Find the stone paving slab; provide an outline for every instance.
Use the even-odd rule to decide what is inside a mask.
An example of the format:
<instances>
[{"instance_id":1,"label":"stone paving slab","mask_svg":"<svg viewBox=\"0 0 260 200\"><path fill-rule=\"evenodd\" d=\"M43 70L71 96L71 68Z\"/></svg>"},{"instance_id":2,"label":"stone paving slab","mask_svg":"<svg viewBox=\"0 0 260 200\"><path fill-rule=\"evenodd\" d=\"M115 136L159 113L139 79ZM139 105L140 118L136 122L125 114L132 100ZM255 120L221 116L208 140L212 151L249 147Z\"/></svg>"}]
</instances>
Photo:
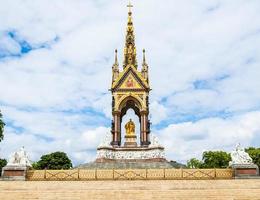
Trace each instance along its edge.
<instances>
[{"instance_id":1,"label":"stone paving slab","mask_svg":"<svg viewBox=\"0 0 260 200\"><path fill-rule=\"evenodd\" d=\"M30 200L35 199L57 200L70 199L72 200L77 199L104 199L108 200L117 199L126 200L130 199L132 200L139 199L137 200L156 199L197 199L204 200L208 199L229 200L260 200L260 179L256 180L170 180L148 181L74 181L70 182L48 181L36 181L32 182L28 181L24 182L22 181L14 182L0 181L0 199L7 200L12 199L17 200L22 199L26 199Z\"/></svg>"}]
</instances>

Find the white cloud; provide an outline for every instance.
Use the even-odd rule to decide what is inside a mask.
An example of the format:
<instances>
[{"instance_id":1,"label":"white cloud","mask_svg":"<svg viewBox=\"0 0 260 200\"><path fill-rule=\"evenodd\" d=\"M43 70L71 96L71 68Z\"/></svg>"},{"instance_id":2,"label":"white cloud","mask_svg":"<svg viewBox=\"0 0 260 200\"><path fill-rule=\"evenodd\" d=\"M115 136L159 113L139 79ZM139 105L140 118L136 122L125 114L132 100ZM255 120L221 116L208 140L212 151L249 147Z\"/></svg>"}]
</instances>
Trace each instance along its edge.
<instances>
[{"instance_id":1,"label":"white cloud","mask_svg":"<svg viewBox=\"0 0 260 200\"><path fill-rule=\"evenodd\" d=\"M164 105L160 104L156 101L152 101L154 102L151 102L150 107L151 116L150 116L152 121L155 125L167 118L167 109Z\"/></svg>"},{"instance_id":2,"label":"white cloud","mask_svg":"<svg viewBox=\"0 0 260 200\"><path fill-rule=\"evenodd\" d=\"M196 122L187 122L176 124L172 124L167 127L163 129L158 131L158 135L161 139L167 151L168 158L175 160L181 161L185 163L189 158L196 157L201 159L202 152L206 150L223 150L230 151L234 149L235 145L239 142L246 147L251 145L256 135L260 133L260 111L256 112L251 112L233 117L225 119L217 118L211 118L200 120Z\"/></svg>"},{"instance_id":3,"label":"white cloud","mask_svg":"<svg viewBox=\"0 0 260 200\"><path fill-rule=\"evenodd\" d=\"M20 54L19 53L21 49L20 45L15 41L11 39L11 38L6 35L2 33L1 35L0 33L0 51L4 53L2 54L9 55L10 55L10 53L16 54Z\"/></svg>"}]
</instances>

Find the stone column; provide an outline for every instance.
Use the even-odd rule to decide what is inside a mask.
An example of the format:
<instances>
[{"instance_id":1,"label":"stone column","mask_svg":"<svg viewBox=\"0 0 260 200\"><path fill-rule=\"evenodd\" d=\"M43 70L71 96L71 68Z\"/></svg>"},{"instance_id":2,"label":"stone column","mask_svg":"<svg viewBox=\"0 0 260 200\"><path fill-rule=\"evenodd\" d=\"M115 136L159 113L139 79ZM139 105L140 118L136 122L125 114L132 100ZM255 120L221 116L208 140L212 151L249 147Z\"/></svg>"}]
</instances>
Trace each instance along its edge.
<instances>
[{"instance_id":1,"label":"stone column","mask_svg":"<svg viewBox=\"0 0 260 200\"><path fill-rule=\"evenodd\" d=\"M117 138L118 146L122 145L121 144L121 121L120 112L117 117L118 117L118 121L117 128L118 126L117 130L118 130L117 134Z\"/></svg>"},{"instance_id":2,"label":"stone column","mask_svg":"<svg viewBox=\"0 0 260 200\"><path fill-rule=\"evenodd\" d=\"M141 114L140 118L139 123L140 121L140 143L142 146L143 140L143 117Z\"/></svg>"},{"instance_id":3,"label":"stone column","mask_svg":"<svg viewBox=\"0 0 260 200\"><path fill-rule=\"evenodd\" d=\"M144 126L143 124L144 131L143 129L144 133L144 142L147 142L147 118L145 113L143 116L144 120L143 119L144 122Z\"/></svg>"},{"instance_id":4,"label":"stone column","mask_svg":"<svg viewBox=\"0 0 260 200\"><path fill-rule=\"evenodd\" d=\"M114 120L114 128L113 141L110 143L114 146L119 146L120 144L120 112L113 112Z\"/></svg>"},{"instance_id":5,"label":"stone column","mask_svg":"<svg viewBox=\"0 0 260 200\"><path fill-rule=\"evenodd\" d=\"M141 114L141 140L142 138L141 145L144 146L148 146L150 142L149 143L148 131L149 133L148 128L148 118L147 111L142 111Z\"/></svg>"}]
</instances>

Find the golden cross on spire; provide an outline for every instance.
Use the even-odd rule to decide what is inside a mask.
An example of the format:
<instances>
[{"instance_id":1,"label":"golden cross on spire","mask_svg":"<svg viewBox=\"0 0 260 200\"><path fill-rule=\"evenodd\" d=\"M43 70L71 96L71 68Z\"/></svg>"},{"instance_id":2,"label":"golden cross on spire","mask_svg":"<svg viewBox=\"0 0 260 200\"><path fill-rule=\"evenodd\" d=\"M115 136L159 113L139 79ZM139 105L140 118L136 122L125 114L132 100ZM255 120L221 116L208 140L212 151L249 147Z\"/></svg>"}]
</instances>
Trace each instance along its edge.
<instances>
[{"instance_id":1,"label":"golden cross on spire","mask_svg":"<svg viewBox=\"0 0 260 200\"><path fill-rule=\"evenodd\" d=\"M134 6L130 3L132 2L130 0L129 3L127 6L129 8L129 12L131 12L131 8Z\"/></svg>"}]
</instances>

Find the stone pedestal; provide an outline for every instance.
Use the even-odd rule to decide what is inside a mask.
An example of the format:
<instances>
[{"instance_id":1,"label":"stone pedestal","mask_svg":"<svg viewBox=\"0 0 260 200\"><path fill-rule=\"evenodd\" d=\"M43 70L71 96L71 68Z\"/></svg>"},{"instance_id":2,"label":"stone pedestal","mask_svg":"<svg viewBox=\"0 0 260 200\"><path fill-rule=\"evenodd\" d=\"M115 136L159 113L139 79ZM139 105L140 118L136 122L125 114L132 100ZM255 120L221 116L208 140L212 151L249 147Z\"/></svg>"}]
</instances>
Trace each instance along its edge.
<instances>
[{"instance_id":1,"label":"stone pedestal","mask_svg":"<svg viewBox=\"0 0 260 200\"><path fill-rule=\"evenodd\" d=\"M28 168L29 167L23 166L7 166L2 168L2 176L3 180L12 180L19 181L17 180L24 181L26 178L26 172Z\"/></svg>"},{"instance_id":2,"label":"stone pedestal","mask_svg":"<svg viewBox=\"0 0 260 200\"><path fill-rule=\"evenodd\" d=\"M234 172L234 177L237 178L251 178L258 177L259 175L259 169L257 165L253 164L234 164L230 166L233 168Z\"/></svg>"},{"instance_id":3,"label":"stone pedestal","mask_svg":"<svg viewBox=\"0 0 260 200\"><path fill-rule=\"evenodd\" d=\"M124 147L137 147L136 137L137 139L136 135L127 135L126 134L125 139Z\"/></svg>"}]
</instances>

